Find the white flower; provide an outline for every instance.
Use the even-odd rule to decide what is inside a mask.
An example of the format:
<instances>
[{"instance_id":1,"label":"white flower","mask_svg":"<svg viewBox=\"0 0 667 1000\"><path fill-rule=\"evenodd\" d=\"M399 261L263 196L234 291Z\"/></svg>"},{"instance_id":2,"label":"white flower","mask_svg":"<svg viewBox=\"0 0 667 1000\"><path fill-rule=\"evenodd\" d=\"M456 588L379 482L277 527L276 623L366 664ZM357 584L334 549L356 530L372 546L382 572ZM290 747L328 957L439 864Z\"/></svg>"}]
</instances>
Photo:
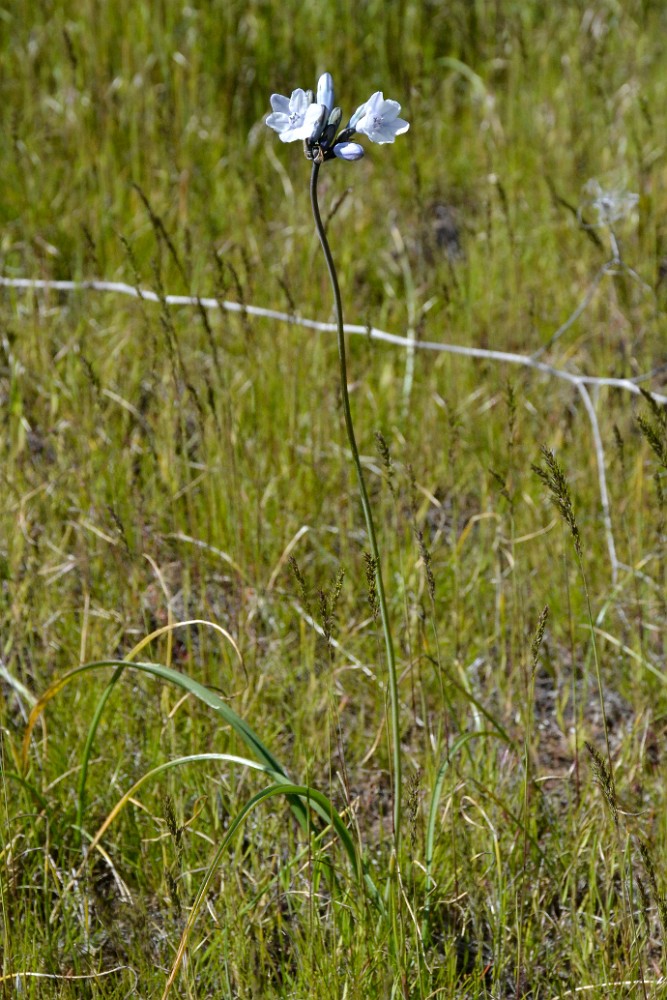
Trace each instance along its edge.
<instances>
[{"instance_id":1,"label":"white flower","mask_svg":"<svg viewBox=\"0 0 667 1000\"><path fill-rule=\"evenodd\" d=\"M639 201L639 195L628 191L621 187L613 189L604 189L597 179L592 179L585 184L584 192L591 197L588 203L597 213L597 227L609 227L614 223L630 215Z\"/></svg>"},{"instance_id":2,"label":"white flower","mask_svg":"<svg viewBox=\"0 0 667 1000\"><path fill-rule=\"evenodd\" d=\"M266 124L277 132L282 142L310 139L316 129L322 114L322 109L320 103L311 103L308 93L301 89L296 89L289 98L278 94L271 95L271 105L274 112L266 118Z\"/></svg>"},{"instance_id":3,"label":"white flower","mask_svg":"<svg viewBox=\"0 0 667 1000\"><path fill-rule=\"evenodd\" d=\"M409 128L409 123L398 117L401 107L396 101L384 99L382 92L375 92L365 104L359 107L350 121L350 127L363 134L367 135L370 140L379 144L392 143L397 135L405 133Z\"/></svg>"},{"instance_id":4,"label":"white flower","mask_svg":"<svg viewBox=\"0 0 667 1000\"><path fill-rule=\"evenodd\" d=\"M353 142L342 142L333 145L333 152L336 157L349 161L354 161L364 157L364 149L360 144Z\"/></svg>"},{"instance_id":5,"label":"white flower","mask_svg":"<svg viewBox=\"0 0 667 1000\"><path fill-rule=\"evenodd\" d=\"M319 79L317 87L317 103L326 107L329 115L334 108L334 92L332 75L328 73L324 73Z\"/></svg>"},{"instance_id":6,"label":"white flower","mask_svg":"<svg viewBox=\"0 0 667 1000\"><path fill-rule=\"evenodd\" d=\"M350 142L356 131L365 134L371 141L381 144L394 142L396 136L405 133L411 125L399 116L401 106L394 100L385 100L382 92L375 92L364 105L359 106L345 128L338 132L342 117L341 109L334 106L335 95L332 75L324 72L318 79L315 99L311 90L294 89L290 98L277 94L271 96L272 113L265 119L267 126L275 130L284 143L303 139L305 156L318 165L335 157L349 161L359 160L364 154L363 146L356 142Z\"/></svg>"}]
</instances>

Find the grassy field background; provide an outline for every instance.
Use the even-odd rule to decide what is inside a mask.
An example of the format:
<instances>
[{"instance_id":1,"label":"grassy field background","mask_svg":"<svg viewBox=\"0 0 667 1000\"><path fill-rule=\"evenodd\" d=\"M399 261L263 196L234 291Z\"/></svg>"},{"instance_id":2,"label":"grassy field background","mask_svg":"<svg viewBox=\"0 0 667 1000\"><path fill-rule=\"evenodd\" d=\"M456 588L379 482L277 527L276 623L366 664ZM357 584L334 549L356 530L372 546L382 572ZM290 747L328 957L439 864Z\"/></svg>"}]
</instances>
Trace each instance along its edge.
<instances>
[{"instance_id":1,"label":"grassy field background","mask_svg":"<svg viewBox=\"0 0 667 1000\"><path fill-rule=\"evenodd\" d=\"M417 351L407 390L405 349L354 336L349 342L349 381L354 417L376 521L400 671L402 788L393 788L383 638L369 611L363 519L343 426L334 337L281 322L100 294L2 288L0 292L0 638L2 991L6 997L160 997L203 874L236 814L266 781L240 766L210 762L167 770L132 796L81 869L87 845L121 796L153 766L191 753L246 753L236 733L205 705L168 682L128 669L110 694L89 752L85 740L112 669L82 673L49 702L21 756L28 716L47 688L79 663L122 658L155 629L192 618L219 623L237 646L203 624L164 631L138 657L175 668L219 694L258 734L296 781L322 790L343 815L382 903L357 881L336 836L309 839L281 798L257 805L222 856L172 993L189 998L664 997L667 866L664 749L667 734L665 536L667 433L663 410L620 388L591 388L604 451L617 565L614 574L604 528L591 425L575 385L493 361ZM329 70L345 117L376 89L399 101L412 128L392 146L369 146L362 162L324 164L319 193L349 321L434 341L533 355L590 294L587 308L540 359L572 372L629 378L652 372L643 388L664 390L667 185L667 11L661 2L599 0L546 5L536 0L365 3L255 0L197 3L42 2L0 8L0 274L6 277L120 281L165 293L211 296L331 321L332 297L310 217L307 161L264 126L271 93L313 86ZM582 553L532 465L544 465L542 447L553 449L569 483ZM615 247L586 186L592 178L606 191L638 194L638 203L612 227L622 261L602 275ZM599 664L615 781L609 775L595 662ZM436 789L433 876L427 877L427 822ZM402 845L394 855L393 794L403 801ZM85 809L78 798L83 763L88 764ZM375 437L379 430L390 449L391 472Z\"/></svg>"}]
</instances>

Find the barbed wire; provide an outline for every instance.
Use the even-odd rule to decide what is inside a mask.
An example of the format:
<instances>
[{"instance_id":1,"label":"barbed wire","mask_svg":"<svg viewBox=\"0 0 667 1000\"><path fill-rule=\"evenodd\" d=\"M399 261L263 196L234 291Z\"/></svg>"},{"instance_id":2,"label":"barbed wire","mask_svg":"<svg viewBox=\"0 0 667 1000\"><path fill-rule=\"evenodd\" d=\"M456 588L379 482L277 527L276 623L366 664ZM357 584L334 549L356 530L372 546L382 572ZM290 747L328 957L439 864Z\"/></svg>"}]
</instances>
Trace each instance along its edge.
<instances>
[{"instance_id":1,"label":"barbed wire","mask_svg":"<svg viewBox=\"0 0 667 1000\"><path fill-rule=\"evenodd\" d=\"M616 552L606 476L606 458L598 419L589 388L614 387L638 396L646 392L659 404L667 404L667 395L640 388L654 373L648 372L633 378L604 377L573 372L540 360L538 354L529 355L435 341L418 340L385 331L369 325L345 324L344 329L347 334L360 336L413 351L418 349L522 367L565 382L575 387L581 397L591 428L597 468L601 510L612 574L612 582L616 585L619 569L626 567L619 562ZM194 306L280 322L324 333L336 333L336 324L315 320L292 313L211 297L167 294L159 295L152 290L136 287L127 283L98 280L75 281L25 278L0 276L0 286L19 290L92 291L124 295L145 302L181 306ZM592 299L592 288L557 333L571 326ZM557 339L553 335L547 345Z\"/></svg>"}]
</instances>

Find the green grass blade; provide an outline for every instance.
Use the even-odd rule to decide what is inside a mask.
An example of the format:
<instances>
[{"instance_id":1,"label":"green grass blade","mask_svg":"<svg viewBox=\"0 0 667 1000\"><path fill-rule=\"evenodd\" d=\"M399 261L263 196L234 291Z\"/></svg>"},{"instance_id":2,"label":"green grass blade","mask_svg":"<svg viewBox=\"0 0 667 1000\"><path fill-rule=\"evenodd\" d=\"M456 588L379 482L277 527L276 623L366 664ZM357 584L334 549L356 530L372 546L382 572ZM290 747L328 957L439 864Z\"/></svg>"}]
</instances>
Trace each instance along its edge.
<instances>
[{"instance_id":1,"label":"green grass blade","mask_svg":"<svg viewBox=\"0 0 667 1000\"><path fill-rule=\"evenodd\" d=\"M471 739L491 736L502 739L501 734L495 731L474 731L465 733L456 740L448 754L439 767L436 777L431 798L427 825L425 851L425 861L427 894L434 885L431 873L433 858L437 817L440 800L445 777L451 763L458 753ZM428 895L426 908L428 913Z\"/></svg>"},{"instance_id":2,"label":"green grass blade","mask_svg":"<svg viewBox=\"0 0 667 1000\"><path fill-rule=\"evenodd\" d=\"M187 923L184 929L176 956L162 996L162 1000L167 997L181 966L193 928L224 852L240 825L256 805L273 796L281 794L298 797L317 810L320 815L326 815L338 835L352 865L356 877L361 883L363 874L359 858L351 836L341 817L326 795L308 786L291 784L277 784L261 790L246 803L231 823L210 864L191 908Z\"/></svg>"},{"instance_id":3,"label":"green grass blade","mask_svg":"<svg viewBox=\"0 0 667 1000\"><path fill-rule=\"evenodd\" d=\"M82 757L78 794L76 826L80 831L83 825L83 817L85 809L85 793L89 763L95 736L106 706L115 686L121 675L122 669L118 668L114 673L99 701L90 724ZM190 619L185 621L171 622L155 630L142 638L124 658L124 663L132 662L140 652L154 640L165 634L169 635L177 629L198 625L206 626L219 634L225 641L231 645L239 661L241 668L245 671L245 667L239 647L229 632L217 623L202 619ZM33 696L31 704L35 704L36 700Z\"/></svg>"},{"instance_id":4,"label":"green grass blade","mask_svg":"<svg viewBox=\"0 0 667 1000\"><path fill-rule=\"evenodd\" d=\"M77 812L75 824L79 832L83 825L83 819L85 808L88 768L95 736L108 701L122 673L122 668L118 668L114 673L105 690L99 700L89 727L82 757L77 800Z\"/></svg>"},{"instance_id":5,"label":"green grass blade","mask_svg":"<svg viewBox=\"0 0 667 1000\"><path fill-rule=\"evenodd\" d=\"M112 659L83 664L63 674L40 698L30 714L23 743L23 762L26 767L31 734L36 722L46 706L70 681L87 672L107 667L114 667L121 670L134 670L157 677L173 684L192 695L221 716L253 752L259 761L266 765L269 769L287 777L287 773L250 726L230 708L220 696L191 677L165 665L149 663L131 663Z\"/></svg>"},{"instance_id":6,"label":"green grass blade","mask_svg":"<svg viewBox=\"0 0 667 1000\"><path fill-rule=\"evenodd\" d=\"M174 768L191 763L199 763L209 761L223 761L227 763L233 763L268 774L278 783L288 783L287 779L260 763L232 754L210 752L206 753L187 755L164 762L151 769L141 776L121 797L91 840L87 856L95 849L106 831L128 802L141 788L145 784L162 774Z\"/></svg>"},{"instance_id":7,"label":"green grass blade","mask_svg":"<svg viewBox=\"0 0 667 1000\"><path fill-rule=\"evenodd\" d=\"M260 762L269 770L287 781L291 780L286 771L250 726L228 706L220 696L191 677L165 665L149 663L132 663L111 659L82 664L65 673L47 689L32 709L25 732L22 751L23 766L26 771L31 735L35 725L48 703L74 679L88 672L112 666L121 672L128 669L151 675L173 684L190 694L217 713L237 734ZM308 814L297 796L289 800L293 811L302 828L308 827ZM87 742L87 750L89 754L94 734L93 730ZM101 706L101 712L106 704L106 699ZM325 814L324 819L330 818Z\"/></svg>"}]
</instances>

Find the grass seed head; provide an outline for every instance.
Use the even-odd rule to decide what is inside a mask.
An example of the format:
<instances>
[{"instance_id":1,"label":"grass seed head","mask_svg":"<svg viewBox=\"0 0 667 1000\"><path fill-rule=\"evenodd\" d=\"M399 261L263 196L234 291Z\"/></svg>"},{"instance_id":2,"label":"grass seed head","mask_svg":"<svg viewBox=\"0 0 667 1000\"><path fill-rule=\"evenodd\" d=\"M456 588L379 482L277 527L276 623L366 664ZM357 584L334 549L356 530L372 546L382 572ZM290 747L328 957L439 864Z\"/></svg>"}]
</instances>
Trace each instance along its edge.
<instances>
[{"instance_id":1,"label":"grass seed head","mask_svg":"<svg viewBox=\"0 0 667 1000\"><path fill-rule=\"evenodd\" d=\"M305 579L302 573L295 557L290 554L288 562L293 575L296 581L300 600L307 614L312 618L312 610Z\"/></svg>"},{"instance_id":2,"label":"grass seed head","mask_svg":"<svg viewBox=\"0 0 667 1000\"><path fill-rule=\"evenodd\" d=\"M549 616L549 606L545 605L539 617L537 627L531 645L531 651L532 671L533 675L536 671L539 652L543 641L546 624Z\"/></svg>"},{"instance_id":3,"label":"grass seed head","mask_svg":"<svg viewBox=\"0 0 667 1000\"><path fill-rule=\"evenodd\" d=\"M377 621L380 612L379 601L377 590L377 562L369 552L365 552L364 557L366 576L368 598L373 620Z\"/></svg>"},{"instance_id":4,"label":"grass seed head","mask_svg":"<svg viewBox=\"0 0 667 1000\"><path fill-rule=\"evenodd\" d=\"M575 517L573 504L569 487L565 474L558 462L553 451L543 446L541 450L546 468L533 463L532 469L544 483L549 491L553 503L569 527L574 543L577 556L582 558L582 547L580 533Z\"/></svg>"},{"instance_id":5,"label":"grass seed head","mask_svg":"<svg viewBox=\"0 0 667 1000\"><path fill-rule=\"evenodd\" d=\"M667 940L667 898L660 890L658 885L654 861L647 843L643 840L639 840L639 851L643 863L654 900L658 909L663 938Z\"/></svg>"},{"instance_id":6,"label":"grass seed head","mask_svg":"<svg viewBox=\"0 0 667 1000\"><path fill-rule=\"evenodd\" d=\"M386 480L393 497L396 499L396 489L394 479L394 472L392 459L388 444L384 436L380 431L376 431L374 436L379 454L382 460Z\"/></svg>"},{"instance_id":7,"label":"grass seed head","mask_svg":"<svg viewBox=\"0 0 667 1000\"><path fill-rule=\"evenodd\" d=\"M618 827L618 808L614 781L613 776L608 763L593 744L586 740L585 746L591 757L592 768L596 779L602 790L611 812L616 827Z\"/></svg>"},{"instance_id":8,"label":"grass seed head","mask_svg":"<svg viewBox=\"0 0 667 1000\"><path fill-rule=\"evenodd\" d=\"M435 580L431 565L432 559L431 553L425 542L423 530L415 524L414 531L418 547L425 571L428 591L431 601L435 601Z\"/></svg>"}]
</instances>

